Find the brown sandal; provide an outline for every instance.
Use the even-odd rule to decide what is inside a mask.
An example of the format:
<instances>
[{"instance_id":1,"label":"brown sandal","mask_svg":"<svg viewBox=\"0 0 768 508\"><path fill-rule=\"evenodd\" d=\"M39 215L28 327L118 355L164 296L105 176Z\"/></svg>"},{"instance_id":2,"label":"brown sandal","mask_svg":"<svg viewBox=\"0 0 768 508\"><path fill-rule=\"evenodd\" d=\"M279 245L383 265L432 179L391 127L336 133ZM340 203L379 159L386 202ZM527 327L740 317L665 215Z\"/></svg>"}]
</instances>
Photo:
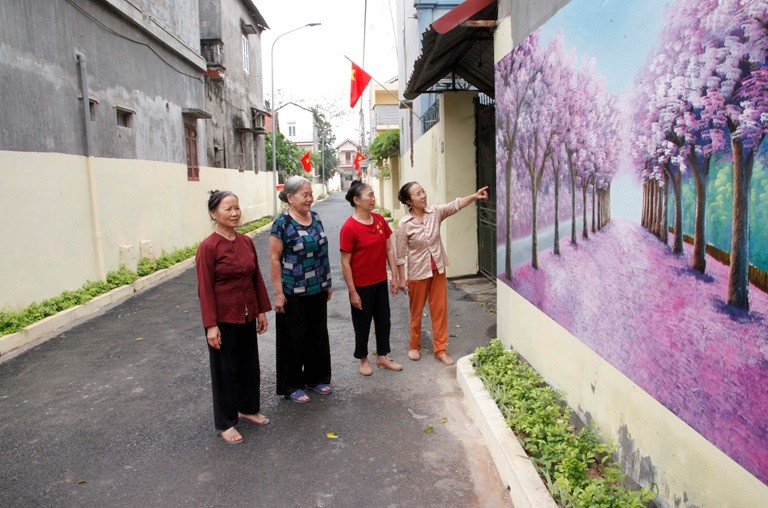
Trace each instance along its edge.
<instances>
[{"instance_id":1,"label":"brown sandal","mask_svg":"<svg viewBox=\"0 0 768 508\"><path fill-rule=\"evenodd\" d=\"M243 438L238 431L234 427L230 427L230 428L223 431L218 432L221 438L228 444L233 445L240 444L243 442Z\"/></svg>"}]
</instances>

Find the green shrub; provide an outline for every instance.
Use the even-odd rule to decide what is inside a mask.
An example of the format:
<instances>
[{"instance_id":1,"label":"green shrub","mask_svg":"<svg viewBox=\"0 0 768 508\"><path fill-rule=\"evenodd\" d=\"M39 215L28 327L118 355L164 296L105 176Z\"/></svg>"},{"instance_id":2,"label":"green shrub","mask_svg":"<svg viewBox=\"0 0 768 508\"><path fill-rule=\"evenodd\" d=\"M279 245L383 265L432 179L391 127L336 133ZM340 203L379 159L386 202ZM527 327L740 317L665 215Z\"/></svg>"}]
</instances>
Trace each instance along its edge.
<instances>
[{"instance_id":1,"label":"green shrub","mask_svg":"<svg viewBox=\"0 0 768 508\"><path fill-rule=\"evenodd\" d=\"M27 307L18 311L0 310L0 335L15 333L36 322L69 308L83 304L98 296L118 287L133 283L139 278L150 274L162 268L166 268L194 256L197 249L197 245L179 249L169 253L163 252L158 260L152 260L145 258L139 260L136 273L123 267L116 271L108 272L105 281L86 281L79 289L72 291L64 291L60 295L38 302L33 302Z\"/></svg>"},{"instance_id":2,"label":"green shrub","mask_svg":"<svg viewBox=\"0 0 768 508\"><path fill-rule=\"evenodd\" d=\"M383 207L379 209L379 213L384 217L389 218L391 218L391 211Z\"/></svg>"},{"instance_id":3,"label":"green shrub","mask_svg":"<svg viewBox=\"0 0 768 508\"><path fill-rule=\"evenodd\" d=\"M249 222L238 227L235 229L240 233L245 234L249 232L253 231L269 223L273 220L271 216L266 216L261 218L254 221Z\"/></svg>"},{"instance_id":4,"label":"green shrub","mask_svg":"<svg viewBox=\"0 0 768 508\"><path fill-rule=\"evenodd\" d=\"M570 423L571 412L558 392L549 387L539 375L514 352L505 350L499 339L494 339L488 346L477 348L472 359L476 372L497 404L509 426L514 430L555 500L563 507L642 508L656 496L648 489L630 490L624 486L625 475L612 458L613 446L602 442L591 425L577 431Z\"/></svg>"}]
</instances>

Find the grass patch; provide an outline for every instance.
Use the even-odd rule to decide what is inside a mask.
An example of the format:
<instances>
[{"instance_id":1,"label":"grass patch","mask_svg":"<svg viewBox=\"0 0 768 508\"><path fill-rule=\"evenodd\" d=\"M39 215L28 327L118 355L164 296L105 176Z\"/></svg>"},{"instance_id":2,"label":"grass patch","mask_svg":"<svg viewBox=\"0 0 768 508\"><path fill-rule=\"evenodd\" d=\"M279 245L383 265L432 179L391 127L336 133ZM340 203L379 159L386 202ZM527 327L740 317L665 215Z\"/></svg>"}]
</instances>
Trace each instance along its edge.
<instances>
[{"instance_id":1,"label":"grass patch","mask_svg":"<svg viewBox=\"0 0 768 508\"><path fill-rule=\"evenodd\" d=\"M236 228L236 231L243 234L253 231L260 228L269 223L274 219L270 216L266 216L259 219L244 224Z\"/></svg>"},{"instance_id":2,"label":"grass patch","mask_svg":"<svg viewBox=\"0 0 768 508\"><path fill-rule=\"evenodd\" d=\"M157 259L141 258L138 263L136 272L123 268L108 273L105 281L86 281L81 288L73 291L65 291L59 295L39 302L34 302L24 309L17 311L11 311L0 308L0 336L18 332L30 325L45 318L72 307L83 304L100 295L119 287L133 283L139 278L172 266L194 256L199 244L167 252L163 251ZM264 217L237 227L237 231L244 234L259 228L272 221L272 217Z\"/></svg>"},{"instance_id":3,"label":"grass patch","mask_svg":"<svg viewBox=\"0 0 768 508\"><path fill-rule=\"evenodd\" d=\"M514 352L506 350L497 338L487 346L477 348L472 359L477 374L497 404L509 426L515 432L556 502L564 507L617 508L644 508L655 496L649 489L631 490L626 487L624 474L613 458L614 446L601 441L595 430L589 425L577 430L570 422L571 412L559 393L547 385L541 377Z\"/></svg>"}]
</instances>

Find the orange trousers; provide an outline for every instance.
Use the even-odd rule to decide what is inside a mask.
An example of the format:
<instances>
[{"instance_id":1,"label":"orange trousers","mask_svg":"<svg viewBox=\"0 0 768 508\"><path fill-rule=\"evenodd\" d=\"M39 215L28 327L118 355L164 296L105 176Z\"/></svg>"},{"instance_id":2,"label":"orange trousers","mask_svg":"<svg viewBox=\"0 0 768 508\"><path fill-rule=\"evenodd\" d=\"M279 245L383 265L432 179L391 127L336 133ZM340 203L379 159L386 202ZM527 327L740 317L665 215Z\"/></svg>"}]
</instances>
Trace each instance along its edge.
<instances>
[{"instance_id":1,"label":"orange trousers","mask_svg":"<svg viewBox=\"0 0 768 508\"><path fill-rule=\"evenodd\" d=\"M447 322L447 280L445 272L441 274L434 270L432 277L420 280L409 280L408 285L410 309L410 340L409 349L421 349L421 335L422 315L425 304L428 300L432 326L432 332L434 355L438 355L445 352L448 341Z\"/></svg>"}]
</instances>

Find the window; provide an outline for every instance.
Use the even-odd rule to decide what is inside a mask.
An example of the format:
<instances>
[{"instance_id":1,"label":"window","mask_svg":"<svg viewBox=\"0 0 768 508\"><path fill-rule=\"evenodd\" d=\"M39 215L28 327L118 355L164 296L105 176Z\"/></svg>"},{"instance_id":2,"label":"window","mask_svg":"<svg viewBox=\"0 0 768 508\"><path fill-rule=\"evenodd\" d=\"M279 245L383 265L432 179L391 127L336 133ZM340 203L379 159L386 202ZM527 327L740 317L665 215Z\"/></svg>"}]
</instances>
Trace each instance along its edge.
<instances>
[{"instance_id":1,"label":"window","mask_svg":"<svg viewBox=\"0 0 768 508\"><path fill-rule=\"evenodd\" d=\"M96 120L96 115L98 103L99 102L94 99L90 99L89 102L89 112L91 122Z\"/></svg>"},{"instance_id":2,"label":"window","mask_svg":"<svg viewBox=\"0 0 768 508\"><path fill-rule=\"evenodd\" d=\"M251 108L251 120L252 126L251 124L252 129L263 132L265 127L265 116L263 112L255 108Z\"/></svg>"},{"instance_id":3,"label":"window","mask_svg":"<svg viewBox=\"0 0 768 508\"><path fill-rule=\"evenodd\" d=\"M352 163L352 156L351 152L345 152L346 163L348 164Z\"/></svg>"},{"instance_id":4,"label":"window","mask_svg":"<svg viewBox=\"0 0 768 508\"><path fill-rule=\"evenodd\" d=\"M288 129L288 136L291 137L295 137L296 135L296 128L295 124L289 124Z\"/></svg>"},{"instance_id":5,"label":"window","mask_svg":"<svg viewBox=\"0 0 768 508\"><path fill-rule=\"evenodd\" d=\"M116 117L117 125L123 127L129 128L133 128L134 112L129 110L117 107L116 108Z\"/></svg>"},{"instance_id":6,"label":"window","mask_svg":"<svg viewBox=\"0 0 768 508\"><path fill-rule=\"evenodd\" d=\"M185 123L185 145L187 162L188 176L188 181L199 181L199 170L197 136L196 125Z\"/></svg>"},{"instance_id":7,"label":"window","mask_svg":"<svg viewBox=\"0 0 768 508\"><path fill-rule=\"evenodd\" d=\"M248 38L244 35L242 35L242 48L243 64L243 68L246 74L250 73L249 72L249 49Z\"/></svg>"}]
</instances>

